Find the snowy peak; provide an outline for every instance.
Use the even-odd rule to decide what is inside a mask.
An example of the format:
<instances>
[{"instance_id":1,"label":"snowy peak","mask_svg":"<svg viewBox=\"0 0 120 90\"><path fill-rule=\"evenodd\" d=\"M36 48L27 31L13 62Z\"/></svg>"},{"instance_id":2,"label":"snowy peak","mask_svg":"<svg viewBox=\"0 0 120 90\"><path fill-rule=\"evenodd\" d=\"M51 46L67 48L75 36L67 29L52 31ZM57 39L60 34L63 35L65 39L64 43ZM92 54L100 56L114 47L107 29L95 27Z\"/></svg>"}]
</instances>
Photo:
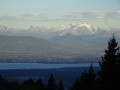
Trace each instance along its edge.
<instances>
[{"instance_id":1,"label":"snowy peak","mask_svg":"<svg viewBox=\"0 0 120 90\"><path fill-rule=\"evenodd\" d=\"M63 31L66 30L68 30L70 27L70 25L61 25L61 27L59 29Z\"/></svg>"},{"instance_id":2,"label":"snowy peak","mask_svg":"<svg viewBox=\"0 0 120 90\"><path fill-rule=\"evenodd\" d=\"M8 30L7 26L6 26L2 24L0 26L0 31L3 32L7 32Z\"/></svg>"},{"instance_id":3,"label":"snowy peak","mask_svg":"<svg viewBox=\"0 0 120 90\"><path fill-rule=\"evenodd\" d=\"M99 28L100 27L90 25L86 23L77 23L79 24L75 24L63 25L59 28L64 31L60 34L60 36L64 35L68 33L75 35L82 35L80 34L84 35L82 34L89 35L96 34Z\"/></svg>"},{"instance_id":4,"label":"snowy peak","mask_svg":"<svg viewBox=\"0 0 120 90\"><path fill-rule=\"evenodd\" d=\"M91 25L90 25L86 23L82 23L77 25L79 26L77 27L83 27L89 29L91 29Z\"/></svg>"},{"instance_id":5,"label":"snowy peak","mask_svg":"<svg viewBox=\"0 0 120 90\"><path fill-rule=\"evenodd\" d=\"M40 26L30 26L28 30L32 32L43 32L47 31L47 28Z\"/></svg>"},{"instance_id":6,"label":"snowy peak","mask_svg":"<svg viewBox=\"0 0 120 90\"><path fill-rule=\"evenodd\" d=\"M50 37L63 36L67 34L70 34L75 36L84 35L96 35L101 37L106 36L104 37L108 36L106 37L110 36L109 37L114 34L118 36L119 38L120 36L120 28L115 28L103 29L97 26L88 24L86 23L77 23L75 24L62 25L59 27L52 27L50 28L42 26L31 26L27 29L22 29L12 28L8 28L8 27L4 25L0 25L0 34L15 35L27 35L29 34L31 36L42 36L43 38L45 37L49 38Z\"/></svg>"}]
</instances>

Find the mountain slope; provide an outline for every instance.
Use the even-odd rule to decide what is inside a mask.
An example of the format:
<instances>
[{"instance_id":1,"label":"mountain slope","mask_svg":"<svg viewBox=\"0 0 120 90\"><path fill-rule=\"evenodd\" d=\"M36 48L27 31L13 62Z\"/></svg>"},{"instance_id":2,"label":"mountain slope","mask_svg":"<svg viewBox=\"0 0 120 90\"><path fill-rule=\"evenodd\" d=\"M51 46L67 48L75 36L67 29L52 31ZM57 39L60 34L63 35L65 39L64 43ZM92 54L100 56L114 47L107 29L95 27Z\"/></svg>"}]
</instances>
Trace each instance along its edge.
<instances>
[{"instance_id":1,"label":"mountain slope","mask_svg":"<svg viewBox=\"0 0 120 90\"><path fill-rule=\"evenodd\" d=\"M21 29L9 28L4 25L0 25L0 34L3 35L10 35L8 36L0 36L0 61L13 62L79 62L93 58L99 57L102 55L107 44L108 39L114 34L116 37L118 42L120 42L120 30L119 28L115 28L103 29L97 26L92 25L85 23L78 23L76 24L63 25L60 27L55 27L49 28L38 26L31 26L30 28L26 29Z\"/></svg>"},{"instance_id":2,"label":"mountain slope","mask_svg":"<svg viewBox=\"0 0 120 90\"><path fill-rule=\"evenodd\" d=\"M4 36L0 35L0 62L39 62L56 63L68 63L75 62L73 63L80 62L90 62L91 60L97 62L96 59L98 58L96 54L96 56L93 55L96 53L91 53L85 50L72 48L66 47L60 45L49 41L44 39L31 37L29 36Z\"/></svg>"},{"instance_id":3,"label":"mountain slope","mask_svg":"<svg viewBox=\"0 0 120 90\"><path fill-rule=\"evenodd\" d=\"M52 49L56 47L56 49L58 45L49 41L48 41L44 39L31 37L32 36L0 36L0 43L1 41L0 45L0 49L9 50L7 49L11 50L15 51L13 50L17 50L20 51L18 50L30 51L34 49L36 51L40 51L44 48L49 49L47 50Z\"/></svg>"},{"instance_id":4,"label":"mountain slope","mask_svg":"<svg viewBox=\"0 0 120 90\"><path fill-rule=\"evenodd\" d=\"M48 57L51 58L50 55L53 55L61 52L58 52L64 49L62 49L63 47L54 43L48 41L44 39L31 37L29 36L23 36L25 37L21 36L0 36L0 55L1 61L5 62L4 61L4 60L12 62L10 61L13 60L15 62L26 62L26 60L29 59L27 62L29 62L29 60L32 60L33 62L37 62L39 61L40 57L42 59L46 59L46 61ZM37 59L38 61L37 61L33 59ZM19 61L16 61L17 60Z\"/></svg>"},{"instance_id":5,"label":"mountain slope","mask_svg":"<svg viewBox=\"0 0 120 90\"><path fill-rule=\"evenodd\" d=\"M79 51L71 48L67 48L60 45L56 44L44 39L31 37L29 36L2 36L1 34L0 39L0 62L55 62L53 63L62 62L75 62L75 58L77 58L80 54L80 52L77 52Z\"/></svg>"}]
</instances>

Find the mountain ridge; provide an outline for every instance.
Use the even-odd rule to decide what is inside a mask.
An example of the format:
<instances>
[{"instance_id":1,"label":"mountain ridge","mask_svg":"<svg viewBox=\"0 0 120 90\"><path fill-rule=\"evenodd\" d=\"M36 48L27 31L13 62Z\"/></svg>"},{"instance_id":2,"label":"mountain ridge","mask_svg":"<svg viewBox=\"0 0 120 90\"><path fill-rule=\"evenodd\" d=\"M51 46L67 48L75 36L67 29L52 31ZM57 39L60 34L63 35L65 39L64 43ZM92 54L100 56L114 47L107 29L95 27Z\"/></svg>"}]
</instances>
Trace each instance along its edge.
<instances>
[{"instance_id":1,"label":"mountain ridge","mask_svg":"<svg viewBox=\"0 0 120 90\"><path fill-rule=\"evenodd\" d=\"M86 62L93 61L97 62L98 58L103 55L104 49L105 48L110 37L114 34L118 42L120 42L120 30L119 28L103 29L99 27L91 25L84 23L83 24L77 23L79 24L74 24L64 25L58 28L55 27L49 28L33 26L28 29L21 29L9 28L4 25L0 25L0 50L0 62L55 62L73 62Z\"/></svg>"},{"instance_id":2,"label":"mountain ridge","mask_svg":"<svg viewBox=\"0 0 120 90\"><path fill-rule=\"evenodd\" d=\"M25 36L27 35L36 37L49 38L59 36L63 36L69 33L75 35L75 36L82 35L94 35L96 34L100 36L101 37L112 37L110 36L114 33L116 36L120 37L120 28L115 28L115 27L104 29L99 27L95 25L91 25L86 23L79 23L75 24L62 25L59 27L53 27L49 28L41 26L31 26L27 29L22 29L10 28L4 25L0 25L0 33L4 35L21 35Z\"/></svg>"},{"instance_id":3,"label":"mountain ridge","mask_svg":"<svg viewBox=\"0 0 120 90\"><path fill-rule=\"evenodd\" d=\"M50 62L56 63L54 62L58 63L59 61L59 63L72 62L87 62L83 60L77 60L78 56L79 58L81 54L82 55L80 51L72 48L65 47L60 45L44 39L32 37L30 36L5 36L1 35L0 38L0 62L44 62L49 63L47 62L51 63ZM82 59L82 56L81 57Z\"/></svg>"}]
</instances>

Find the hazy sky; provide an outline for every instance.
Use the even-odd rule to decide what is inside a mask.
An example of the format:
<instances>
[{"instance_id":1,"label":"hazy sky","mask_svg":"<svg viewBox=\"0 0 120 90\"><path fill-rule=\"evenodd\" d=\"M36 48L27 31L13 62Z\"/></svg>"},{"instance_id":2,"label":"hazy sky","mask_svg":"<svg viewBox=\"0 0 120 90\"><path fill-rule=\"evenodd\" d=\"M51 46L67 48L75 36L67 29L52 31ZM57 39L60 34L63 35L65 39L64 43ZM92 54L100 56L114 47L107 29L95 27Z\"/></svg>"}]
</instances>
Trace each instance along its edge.
<instances>
[{"instance_id":1,"label":"hazy sky","mask_svg":"<svg viewBox=\"0 0 120 90\"><path fill-rule=\"evenodd\" d=\"M59 26L63 24L78 23L80 23L85 22L93 25L97 25L103 27L120 27L120 0L0 0L0 24L2 24L6 25L10 27L24 28L28 28L29 26L34 25L39 26L39 25L48 27L55 26Z\"/></svg>"}]
</instances>

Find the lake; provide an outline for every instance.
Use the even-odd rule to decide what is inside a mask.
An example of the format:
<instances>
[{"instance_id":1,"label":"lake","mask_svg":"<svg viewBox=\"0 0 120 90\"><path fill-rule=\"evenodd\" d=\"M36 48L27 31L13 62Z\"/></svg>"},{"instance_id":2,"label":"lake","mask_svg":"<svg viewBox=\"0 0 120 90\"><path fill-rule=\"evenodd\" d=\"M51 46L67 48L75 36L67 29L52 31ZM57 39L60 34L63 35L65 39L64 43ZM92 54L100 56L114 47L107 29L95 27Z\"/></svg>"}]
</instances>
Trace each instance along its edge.
<instances>
[{"instance_id":1,"label":"lake","mask_svg":"<svg viewBox=\"0 0 120 90\"><path fill-rule=\"evenodd\" d=\"M60 68L73 67L90 67L91 63L86 63L72 64L53 64L39 63L0 63L0 70L14 69L47 69L56 68ZM93 63L93 65L92 63L93 67L99 67L99 63Z\"/></svg>"}]
</instances>

